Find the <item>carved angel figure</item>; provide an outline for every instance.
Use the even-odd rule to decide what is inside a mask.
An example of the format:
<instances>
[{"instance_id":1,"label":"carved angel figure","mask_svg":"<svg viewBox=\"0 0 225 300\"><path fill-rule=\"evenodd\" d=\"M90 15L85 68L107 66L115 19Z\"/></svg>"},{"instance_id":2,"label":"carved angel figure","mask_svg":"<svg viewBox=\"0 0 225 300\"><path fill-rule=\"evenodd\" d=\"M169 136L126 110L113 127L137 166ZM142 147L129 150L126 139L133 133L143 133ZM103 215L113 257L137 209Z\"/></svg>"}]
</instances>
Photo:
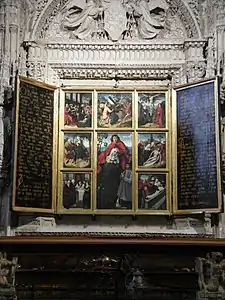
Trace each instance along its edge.
<instances>
[{"instance_id":1,"label":"carved angel figure","mask_svg":"<svg viewBox=\"0 0 225 300\"><path fill-rule=\"evenodd\" d=\"M166 15L167 5L162 1L164 0L141 0L138 4L138 5L132 3L132 4L134 11L134 17L137 18L138 30L141 38L146 39L151 39L155 37L164 26Z\"/></svg>"},{"instance_id":2,"label":"carved angel figure","mask_svg":"<svg viewBox=\"0 0 225 300\"><path fill-rule=\"evenodd\" d=\"M73 35L77 38L83 40L93 35L93 33L97 32L98 28L98 24L97 19L99 15L100 15L102 11L102 7L97 7L93 0L87 0L86 2L81 0L72 0L65 6L63 10L65 13L64 19L62 21L64 29L65 28L73 31Z\"/></svg>"}]
</instances>

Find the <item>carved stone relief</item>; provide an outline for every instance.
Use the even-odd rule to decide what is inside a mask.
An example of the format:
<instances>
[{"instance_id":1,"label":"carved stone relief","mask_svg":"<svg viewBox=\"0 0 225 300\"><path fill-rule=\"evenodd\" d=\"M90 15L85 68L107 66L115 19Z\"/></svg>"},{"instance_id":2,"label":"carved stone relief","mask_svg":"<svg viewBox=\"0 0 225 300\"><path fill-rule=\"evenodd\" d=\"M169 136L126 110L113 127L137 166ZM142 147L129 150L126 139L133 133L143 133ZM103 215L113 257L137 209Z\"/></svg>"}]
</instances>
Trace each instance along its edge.
<instances>
[{"instance_id":1,"label":"carved stone relief","mask_svg":"<svg viewBox=\"0 0 225 300\"><path fill-rule=\"evenodd\" d=\"M206 258L196 257L196 265L195 269L198 274L198 279L199 291L197 295L197 300L205 300L216 299L220 300L225 299L224 280L224 267L225 261L222 253L218 252L207 253Z\"/></svg>"},{"instance_id":2,"label":"carved stone relief","mask_svg":"<svg viewBox=\"0 0 225 300\"><path fill-rule=\"evenodd\" d=\"M158 40L169 39L176 39L184 40L187 36L184 26L173 12L171 8L160 9L163 15L163 21L159 22L156 27L150 24L147 27L144 21L140 22L140 17L135 17L135 10L131 11L132 15L127 14L129 7L125 7L118 1L117 6L114 0L113 5L106 7L105 11L101 10L101 8L94 8L93 12L99 13L96 17L86 15L85 18L86 7L82 10L77 9L73 6L70 8L72 4L67 6L57 15L47 31L45 37L49 42L54 36L54 41L73 41L73 42L82 40L96 42L111 40L115 41L119 40L128 41L140 41L145 42L153 39L154 38ZM152 9L147 16L148 18L152 20L152 24L156 24L151 15L151 11L158 10L150 8ZM120 13L120 18L118 22L118 8ZM155 18L160 14L153 14ZM79 13L73 13L75 11L82 11ZM74 25L79 24L78 27Z\"/></svg>"},{"instance_id":3,"label":"carved stone relief","mask_svg":"<svg viewBox=\"0 0 225 300\"><path fill-rule=\"evenodd\" d=\"M27 46L29 48L27 64L28 68L28 74L33 77L39 80L45 76L45 80L52 84L57 81L56 77L52 82L52 76L58 75L59 79L72 79L91 78L106 79L118 77L128 79L139 79L162 78L166 79L168 76L173 77L185 62L185 56L183 52L183 44L180 43L174 44L169 43L165 44L160 43L154 44L122 44L118 45L114 44L82 44L62 43L42 45L38 45L35 43L28 43ZM180 84L180 78L177 74L173 83ZM56 73L52 72L53 69Z\"/></svg>"},{"instance_id":4,"label":"carved stone relief","mask_svg":"<svg viewBox=\"0 0 225 300\"><path fill-rule=\"evenodd\" d=\"M151 39L157 36L157 35L164 26L166 15L167 6L162 0L159 2L155 0L149 1L145 0L135 3L134 1L120 0L107 0L103 1L99 4L95 1L91 0L87 1L77 1L73 0L68 2L66 6L62 10L62 28L65 30L70 32L70 37L81 40L90 40L90 38L116 41L121 40L133 39L138 37L142 39Z\"/></svg>"},{"instance_id":5,"label":"carved stone relief","mask_svg":"<svg viewBox=\"0 0 225 300\"><path fill-rule=\"evenodd\" d=\"M177 15L184 25L189 38L194 38L201 37L200 27L194 13L184 0L162 0L158 1L154 0L143 0L139 2L123 0L103 0L99 6L92 0L85 3L84 0L52 0L37 20L38 24L34 28L31 39L40 39L44 38L47 30L58 14L62 13L62 28L69 30L73 37L80 39L84 39L91 35L96 38L101 38L113 40L134 38L138 36L143 39L150 39L156 37L165 26L165 22L167 15L167 11L169 6L174 15ZM122 26L120 35L112 38L112 29L109 29L109 23L114 26L114 33L119 30L118 28ZM118 16L113 13L120 11L120 21L118 24Z\"/></svg>"},{"instance_id":6,"label":"carved stone relief","mask_svg":"<svg viewBox=\"0 0 225 300\"><path fill-rule=\"evenodd\" d=\"M170 7L167 11L166 16L164 27L155 38L157 40L167 40L165 39L171 40L175 39L176 40L183 40L187 38L188 36L186 30L184 26L177 15L174 14L172 9Z\"/></svg>"}]
</instances>

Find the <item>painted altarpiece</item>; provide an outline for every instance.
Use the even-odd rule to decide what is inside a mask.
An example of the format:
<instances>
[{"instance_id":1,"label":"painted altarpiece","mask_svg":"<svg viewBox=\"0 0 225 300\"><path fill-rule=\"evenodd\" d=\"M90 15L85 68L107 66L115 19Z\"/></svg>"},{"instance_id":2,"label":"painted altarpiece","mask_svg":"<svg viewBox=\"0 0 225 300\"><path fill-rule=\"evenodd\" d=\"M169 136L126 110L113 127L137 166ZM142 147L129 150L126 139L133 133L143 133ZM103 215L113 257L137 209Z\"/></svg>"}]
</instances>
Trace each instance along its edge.
<instances>
[{"instance_id":1,"label":"painted altarpiece","mask_svg":"<svg viewBox=\"0 0 225 300\"><path fill-rule=\"evenodd\" d=\"M220 176L220 151L218 122L219 118L217 88L217 80L211 80L192 85L183 86L174 90L169 86L122 88L109 89L105 87L66 87L58 88L23 77L18 77L14 155L13 209L17 211L34 212L49 212L57 214L154 215L187 214L205 212L220 212L222 208ZM207 185L212 190L211 198L201 205ZM191 139L185 136L192 136L193 146L186 152L185 141L190 145ZM204 148L209 145L205 152L200 148L203 138ZM198 127L199 116L202 118L201 127ZM193 157L185 157L191 150ZM190 170L195 170L195 173L190 175ZM185 104L189 109L182 109ZM212 108L216 113L211 115ZM194 167L188 169L188 165ZM182 184L183 190L179 189Z\"/></svg>"}]
</instances>

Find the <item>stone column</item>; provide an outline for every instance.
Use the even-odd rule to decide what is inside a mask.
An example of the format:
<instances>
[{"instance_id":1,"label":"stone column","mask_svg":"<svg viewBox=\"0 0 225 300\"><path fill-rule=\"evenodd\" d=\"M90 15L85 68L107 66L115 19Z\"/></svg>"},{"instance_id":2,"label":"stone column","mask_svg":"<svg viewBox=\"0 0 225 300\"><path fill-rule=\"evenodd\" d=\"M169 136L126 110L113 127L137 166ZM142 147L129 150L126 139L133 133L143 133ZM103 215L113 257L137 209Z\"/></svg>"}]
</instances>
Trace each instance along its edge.
<instances>
[{"instance_id":1,"label":"stone column","mask_svg":"<svg viewBox=\"0 0 225 300\"><path fill-rule=\"evenodd\" d=\"M6 235L10 226L10 209L9 186L9 169L11 161L11 151L12 147L11 140L11 131L12 123L11 115L12 105L9 105L9 102L12 102L12 95L14 88L14 81L18 64L19 48L19 36L20 30L19 17L21 6L21 1L17 0L4 0L0 2L0 49L1 57L0 80L0 169L0 234Z\"/></svg>"},{"instance_id":2,"label":"stone column","mask_svg":"<svg viewBox=\"0 0 225 300\"><path fill-rule=\"evenodd\" d=\"M216 13L215 35L216 45L216 49L215 53L216 57L216 75L222 78L222 82L220 88L220 101L222 106L221 131L221 141L222 163L223 166L222 171L222 175L225 170L224 168L225 164L225 117L224 113L225 99L225 4L224 0L218 0L217 5L215 9ZM221 213L219 217L219 237L225 237L225 213ZM223 189L223 202L225 203L225 192Z\"/></svg>"},{"instance_id":3,"label":"stone column","mask_svg":"<svg viewBox=\"0 0 225 300\"><path fill-rule=\"evenodd\" d=\"M206 76L208 78L213 78L215 76L216 72L216 67L215 48L215 40L214 36L210 36L208 39L207 53L206 57L207 59Z\"/></svg>"},{"instance_id":4,"label":"stone column","mask_svg":"<svg viewBox=\"0 0 225 300\"><path fill-rule=\"evenodd\" d=\"M224 58L225 52L225 4L223 0L219 0L218 2L216 24L216 47L217 71L217 75L223 75L222 73L224 72L225 64L225 56Z\"/></svg>"},{"instance_id":5,"label":"stone column","mask_svg":"<svg viewBox=\"0 0 225 300\"><path fill-rule=\"evenodd\" d=\"M206 42L205 40L188 40L184 42L185 59L186 63L185 67L187 79L188 84L189 83L194 82L200 80L205 77L206 73L206 62L204 56L204 49Z\"/></svg>"}]
</instances>

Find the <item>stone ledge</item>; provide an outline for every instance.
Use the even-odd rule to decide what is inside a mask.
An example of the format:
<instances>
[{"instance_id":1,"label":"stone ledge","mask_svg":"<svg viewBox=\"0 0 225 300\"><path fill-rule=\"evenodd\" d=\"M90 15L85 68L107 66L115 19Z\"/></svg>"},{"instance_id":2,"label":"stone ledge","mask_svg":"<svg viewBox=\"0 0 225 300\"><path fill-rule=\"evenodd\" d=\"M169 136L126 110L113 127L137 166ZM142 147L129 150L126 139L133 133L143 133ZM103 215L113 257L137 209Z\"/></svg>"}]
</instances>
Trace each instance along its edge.
<instances>
[{"instance_id":1,"label":"stone ledge","mask_svg":"<svg viewBox=\"0 0 225 300\"><path fill-rule=\"evenodd\" d=\"M79 237L116 237L127 238L125 237L134 238L169 238L173 237L180 238L198 238L196 239L202 238L206 238L212 239L213 235L201 234L179 234L173 233L169 234L157 233L139 233L111 232L21 232L17 231L16 233L15 231L15 236L58 236Z\"/></svg>"}]
</instances>

